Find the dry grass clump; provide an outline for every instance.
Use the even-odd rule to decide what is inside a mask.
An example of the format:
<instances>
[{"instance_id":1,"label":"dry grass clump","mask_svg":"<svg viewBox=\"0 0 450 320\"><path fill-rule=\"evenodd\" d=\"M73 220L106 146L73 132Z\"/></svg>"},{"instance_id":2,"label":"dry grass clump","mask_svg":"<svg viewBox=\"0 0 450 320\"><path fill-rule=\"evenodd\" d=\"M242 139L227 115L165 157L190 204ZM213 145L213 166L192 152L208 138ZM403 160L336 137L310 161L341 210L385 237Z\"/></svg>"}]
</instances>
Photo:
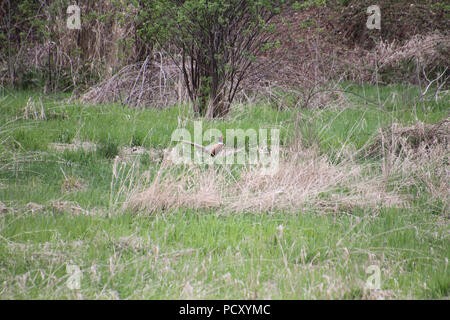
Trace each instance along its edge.
<instances>
[{"instance_id":1,"label":"dry grass clump","mask_svg":"<svg viewBox=\"0 0 450 320\"><path fill-rule=\"evenodd\" d=\"M150 176L145 177L143 185L132 191L125 205L133 210L142 210L152 212L174 208L185 207L198 209L200 208L219 207L222 202L220 198L220 194L217 189L219 185L219 181L214 181L214 179L224 178L224 176L220 175L212 168L203 172L200 168L195 167L185 168L178 174L176 168L171 168L163 167L159 171L153 181L147 184L150 180Z\"/></svg>"},{"instance_id":2,"label":"dry grass clump","mask_svg":"<svg viewBox=\"0 0 450 320\"><path fill-rule=\"evenodd\" d=\"M27 100L27 104L24 109L24 112L23 119L46 120L46 116L43 105L42 100L40 100L40 106L38 107L31 97Z\"/></svg>"},{"instance_id":3,"label":"dry grass clump","mask_svg":"<svg viewBox=\"0 0 450 320\"><path fill-rule=\"evenodd\" d=\"M79 178L71 176L68 176L64 175L64 178L61 184L61 190L66 193L68 193L82 191L86 190L87 188L83 180Z\"/></svg>"},{"instance_id":4,"label":"dry grass clump","mask_svg":"<svg viewBox=\"0 0 450 320\"><path fill-rule=\"evenodd\" d=\"M54 201L50 201L48 205L51 210L61 213L67 212L72 214L73 215L77 216L78 215L88 215L89 211L81 207L78 203L71 201L62 201L56 200Z\"/></svg>"},{"instance_id":5,"label":"dry grass clump","mask_svg":"<svg viewBox=\"0 0 450 320\"><path fill-rule=\"evenodd\" d=\"M0 201L0 214L5 213L9 211L9 209L4 203Z\"/></svg>"},{"instance_id":6,"label":"dry grass clump","mask_svg":"<svg viewBox=\"0 0 450 320\"><path fill-rule=\"evenodd\" d=\"M438 212L448 217L450 216L449 206L450 200L449 192L450 172L448 150L447 146L443 144L438 144L431 147L427 147L423 143L418 149L405 149L403 154L397 155L392 153L385 156L383 163L383 176L390 179L396 183L391 183L394 190L400 192L400 189L407 190L415 190L414 197L420 197L426 194L427 200L434 212ZM440 203L442 206L435 206Z\"/></svg>"},{"instance_id":7,"label":"dry grass clump","mask_svg":"<svg viewBox=\"0 0 450 320\"><path fill-rule=\"evenodd\" d=\"M376 82L379 75L384 80L392 83L399 82L407 82L416 84L420 84L420 81L428 82L444 70L441 82L445 84L449 74L444 74L448 69L448 64L450 48L450 41L448 35L437 32L433 32L428 34L416 35L403 42L397 41L379 41L373 49L367 50L360 47L356 47L352 50L348 50L347 55L342 57L339 67L341 71L345 73L348 80L354 80Z\"/></svg>"},{"instance_id":8,"label":"dry grass clump","mask_svg":"<svg viewBox=\"0 0 450 320\"><path fill-rule=\"evenodd\" d=\"M26 204L25 209L26 211L34 213L36 212L40 212L44 210L44 206L40 204L32 202L30 202Z\"/></svg>"},{"instance_id":9,"label":"dry grass clump","mask_svg":"<svg viewBox=\"0 0 450 320\"><path fill-rule=\"evenodd\" d=\"M436 32L425 35L418 35L414 36L403 44L394 41L390 43L384 42L379 42L375 50L368 55L374 59L377 58L380 68L387 66L394 65L406 60L416 59L421 66L444 64L447 60L449 58L448 53L450 50L450 41L449 37L437 32Z\"/></svg>"},{"instance_id":10,"label":"dry grass clump","mask_svg":"<svg viewBox=\"0 0 450 320\"><path fill-rule=\"evenodd\" d=\"M419 122L413 126L403 127L396 123L380 131L376 138L364 149L366 156L381 158L382 168L382 175L387 184L397 193L407 190L411 190L415 197L420 197L425 193L430 204L442 203L442 207L437 210L448 216L450 170L449 169L448 147L449 135L449 117L435 124L426 124Z\"/></svg>"},{"instance_id":11,"label":"dry grass clump","mask_svg":"<svg viewBox=\"0 0 450 320\"><path fill-rule=\"evenodd\" d=\"M368 168L350 161L343 161L339 164L334 164L325 156L319 156L317 152L305 149L280 158L279 170L273 175L261 175L261 168L254 166L243 167L238 178L232 175L230 167L222 165L206 169L196 166L174 167L165 163L152 180L149 175L138 184L128 195L124 208L152 213L162 210L183 207L196 209L205 208L219 208L225 212L271 212L277 210L298 210L312 205L326 211L344 207L349 208L361 206L375 207L379 205L392 206L405 205L402 197L394 193L387 191L382 176L368 172Z\"/></svg>"},{"instance_id":12,"label":"dry grass clump","mask_svg":"<svg viewBox=\"0 0 450 320\"><path fill-rule=\"evenodd\" d=\"M415 125L404 127L396 123L384 129L380 129L378 134L375 138L365 149L365 155L372 157L380 156L386 153L386 152L398 154L403 151L408 152L408 150L416 152L421 148L427 149L433 146L440 145L448 147L448 145L450 134L450 118L448 117L435 124L428 124L421 122L417 122Z\"/></svg>"}]
</instances>

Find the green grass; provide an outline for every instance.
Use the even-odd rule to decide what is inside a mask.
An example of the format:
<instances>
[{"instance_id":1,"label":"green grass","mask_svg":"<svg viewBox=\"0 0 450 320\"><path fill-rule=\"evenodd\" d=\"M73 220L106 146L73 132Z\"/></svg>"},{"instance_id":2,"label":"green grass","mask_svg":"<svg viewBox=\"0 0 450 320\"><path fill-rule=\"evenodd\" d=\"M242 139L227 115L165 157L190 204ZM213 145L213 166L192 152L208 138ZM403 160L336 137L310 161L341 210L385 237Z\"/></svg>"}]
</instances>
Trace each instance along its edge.
<instances>
[{"instance_id":1,"label":"green grass","mask_svg":"<svg viewBox=\"0 0 450 320\"><path fill-rule=\"evenodd\" d=\"M131 299L203 298L234 299L271 298L280 299L315 298L362 298L361 284L368 276L365 272L367 265L378 264L381 270L381 289L392 292L391 298L441 298L449 295L449 274L444 259L450 252L446 239L446 228L435 219L424 218L423 213L403 210L382 210L378 217L362 216L359 220L350 216L319 216L313 212L222 216L210 211L181 210L158 218L123 214L112 218L83 216L44 212L37 214L24 214L19 217L8 216L4 221L2 237L10 240L0 249L2 260L0 280L8 284L2 298L73 298L76 294L64 286L67 276L65 264L76 264L83 270L82 293L84 298L105 298L110 290L116 292L120 298ZM194 288L191 295L182 291L187 282ZM28 274L22 288L20 282L23 274ZM277 228L280 224L284 227L282 236ZM97 276L93 272L91 267L95 265Z\"/></svg>"},{"instance_id":2,"label":"green grass","mask_svg":"<svg viewBox=\"0 0 450 320\"><path fill-rule=\"evenodd\" d=\"M195 120L185 106L178 106L163 110L138 110L114 104L96 106L66 102L67 95L44 96L37 92L1 89L0 97L0 201L10 209L0 212L0 298L5 299L99 299L177 299L182 298L227 299L364 299L379 296L389 299L441 299L450 297L449 243L448 238L449 224L446 199L433 197L424 181L403 187L401 177L390 181L390 187L396 186L411 199L404 208L350 206L327 212L314 203L304 208L291 211L239 213L220 210L183 208L160 211L152 215L119 210L117 206L111 206L111 195L119 192L120 183L112 183L113 159L123 146L143 146L150 149L163 149L169 147L172 133L182 122L192 133ZM223 131L230 128L251 129L278 127L282 129L282 142L286 147L298 133L306 145L317 145L321 153L335 159L345 149L359 149L381 128L397 121L408 126L416 121L437 122L448 115L449 105L445 97L436 103L430 96L423 103L415 101L419 88L398 86L380 87L380 100L387 103L381 108L349 93L347 108L333 108L318 110L277 110L268 105L244 106L233 112L228 120L211 120L203 122L203 129L217 128ZM52 143L72 143L77 140L98 144L97 151L74 151L56 152L48 146ZM30 95L40 111L40 98L48 120L21 119ZM380 267L381 291L366 291L363 286L370 275L366 270L372 264ZM78 265L82 271L81 290L70 290L66 285L68 278L67 265ZM377 87L352 85L347 89L372 101L378 101ZM134 174L139 175L148 170L154 175L161 165L156 161L142 159ZM79 211L55 204L66 202L83 210ZM30 202L43 206L33 210ZM373 159L373 166L380 166L380 160ZM121 178L133 168L127 166ZM69 188L79 183L81 188Z\"/></svg>"}]
</instances>

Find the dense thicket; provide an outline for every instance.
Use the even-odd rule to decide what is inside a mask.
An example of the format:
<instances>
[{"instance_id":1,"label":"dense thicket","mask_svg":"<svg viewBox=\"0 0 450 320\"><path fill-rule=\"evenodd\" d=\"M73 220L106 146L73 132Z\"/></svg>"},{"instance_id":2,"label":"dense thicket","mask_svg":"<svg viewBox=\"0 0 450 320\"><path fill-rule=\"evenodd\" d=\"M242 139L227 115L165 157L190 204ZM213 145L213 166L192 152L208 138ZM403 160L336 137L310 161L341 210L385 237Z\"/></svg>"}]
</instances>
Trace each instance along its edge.
<instances>
[{"instance_id":1,"label":"dense thicket","mask_svg":"<svg viewBox=\"0 0 450 320\"><path fill-rule=\"evenodd\" d=\"M71 30L67 28L66 21L68 17L67 7L75 2L67 0L25 0L21 1L1 0L0 5L0 83L16 87L35 87L44 88L48 91L82 89L99 81L102 77L109 76L126 64L141 60L151 53L151 44L143 42L137 35L138 24L139 2L129 0L121 1L117 0L105 1L87 0L77 1L81 11L81 30Z\"/></svg>"},{"instance_id":2,"label":"dense thicket","mask_svg":"<svg viewBox=\"0 0 450 320\"><path fill-rule=\"evenodd\" d=\"M289 9L282 12L280 18L272 19L286 1L257 0L253 1L175 0L80 0L82 30L69 30L66 26L67 8L74 1L64 0L1 0L0 5L0 85L18 87L35 87L51 91L57 90L82 91L112 76L127 65L151 60L156 52L170 56L183 73L185 87L197 112L202 115L219 116L226 113L248 70L257 64L260 57L265 62L278 59L280 51L272 50L275 43L287 51L286 56L292 57L289 72L299 78L308 68L301 69L299 61L317 59L318 46L312 49L310 38L319 34L323 51L331 51L344 59L352 56L366 63L373 56L367 53L388 49L396 52L401 49L404 53L394 65L390 59L388 75L383 81L416 81L416 77L405 73L417 74L419 58L427 61L426 66L430 72L440 72L448 66L448 31L450 27L450 5L445 1L427 0L405 1L383 0L377 1L382 13L381 30L368 30L365 26L368 6L373 4L371 0L314 0L289 2ZM265 74L281 82L289 78L281 73L265 71L257 76L265 79ZM359 60L351 60L354 67L353 77L361 76L361 80L369 80L357 65ZM428 43L432 46L431 58L422 54ZM321 71L325 76L335 76L334 72ZM290 28L281 27L287 20ZM273 21L277 25L271 30Z\"/></svg>"}]
</instances>

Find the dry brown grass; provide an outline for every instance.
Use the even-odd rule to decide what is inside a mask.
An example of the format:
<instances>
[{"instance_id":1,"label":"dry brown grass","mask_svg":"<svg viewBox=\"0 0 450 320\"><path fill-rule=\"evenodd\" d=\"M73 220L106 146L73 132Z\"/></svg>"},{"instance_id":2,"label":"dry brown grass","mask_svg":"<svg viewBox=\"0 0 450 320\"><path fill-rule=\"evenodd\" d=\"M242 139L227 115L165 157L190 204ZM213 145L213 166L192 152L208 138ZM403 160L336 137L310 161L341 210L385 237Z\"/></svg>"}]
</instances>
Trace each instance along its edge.
<instances>
[{"instance_id":1,"label":"dry brown grass","mask_svg":"<svg viewBox=\"0 0 450 320\"><path fill-rule=\"evenodd\" d=\"M441 214L448 217L450 216L449 205L450 198L449 193L450 173L448 151L447 145L439 144L429 147L423 143L419 148L415 149L411 148L405 149L403 153L398 155L391 153L387 154L383 160L383 176L387 179L401 182L395 184L391 183L395 192L408 188L409 189L414 188L417 192L416 197L420 197L423 194L427 194L427 201L430 205L434 205L439 202L442 202Z\"/></svg>"},{"instance_id":2,"label":"dry brown grass","mask_svg":"<svg viewBox=\"0 0 450 320\"><path fill-rule=\"evenodd\" d=\"M414 125L405 127L395 123L388 127L380 130L374 141L367 145L365 150L366 156L377 156L382 155L386 152L400 154L402 151L407 152L412 150L416 152L420 149L427 149L433 146L441 145L447 149L450 136L450 118L448 117L435 124L427 124L419 121Z\"/></svg>"},{"instance_id":3,"label":"dry brown grass","mask_svg":"<svg viewBox=\"0 0 450 320\"><path fill-rule=\"evenodd\" d=\"M23 119L46 120L46 116L43 105L42 100L39 101L41 105L37 106L36 107L36 102L30 97L28 100L27 104L24 109L24 112Z\"/></svg>"},{"instance_id":4,"label":"dry brown grass","mask_svg":"<svg viewBox=\"0 0 450 320\"><path fill-rule=\"evenodd\" d=\"M77 202L71 201L64 201L56 200L54 201L50 201L49 204L49 208L50 208L54 211L61 213L63 213L67 212L73 215L87 215L91 213L87 210L81 207Z\"/></svg>"},{"instance_id":5,"label":"dry brown grass","mask_svg":"<svg viewBox=\"0 0 450 320\"><path fill-rule=\"evenodd\" d=\"M87 188L83 179L77 178L79 177L67 176L65 175L63 180L61 183L61 190L66 193L68 193L82 191L86 190Z\"/></svg>"},{"instance_id":6,"label":"dry brown grass","mask_svg":"<svg viewBox=\"0 0 450 320\"><path fill-rule=\"evenodd\" d=\"M439 64L445 62L450 48L450 40L447 35L436 32L425 35L415 35L403 44L394 41L390 43L384 42L379 42L375 50L367 56L373 60L378 59L379 67L394 65L404 61L413 59L417 60L419 64L424 66L428 65Z\"/></svg>"},{"instance_id":7,"label":"dry brown grass","mask_svg":"<svg viewBox=\"0 0 450 320\"><path fill-rule=\"evenodd\" d=\"M93 87L83 95L81 100L85 102L96 103L119 102L123 104L129 104L138 107L145 105L155 106L161 108L187 99L186 93L182 83L182 76L179 70L173 62L161 54L156 54L154 57L148 56L144 62L133 64L126 66L116 73L99 84Z\"/></svg>"},{"instance_id":8,"label":"dry brown grass","mask_svg":"<svg viewBox=\"0 0 450 320\"><path fill-rule=\"evenodd\" d=\"M420 85L420 81L431 81L427 78L434 79L436 74L442 71L448 64L450 44L448 35L437 32L433 32L422 35L416 35L403 42L395 41L378 41L375 47L371 50L367 50L357 46L352 49L347 51L347 54L342 56L339 64L340 72L346 73L346 79L353 81L376 82L378 73L383 74L385 73L393 77L389 82L408 82ZM445 84L448 77L444 70L444 76L441 81ZM405 65L414 66L409 69L405 69Z\"/></svg>"},{"instance_id":9,"label":"dry brown grass","mask_svg":"<svg viewBox=\"0 0 450 320\"><path fill-rule=\"evenodd\" d=\"M123 207L142 212L153 213L161 210L185 207L196 209L205 208L215 208L224 212L272 212L278 210L298 210L313 206L324 212L335 211L357 207L402 206L406 205L405 199L399 194L387 190L385 181L379 171L346 159L338 164L333 164L327 156L321 156L313 149L305 149L298 151L292 150L287 156L281 156L278 173L271 175L261 175L261 168L248 166L243 168L239 178L234 178L227 165L211 166L207 169L192 165L177 167L166 161L152 180L149 175L142 178L129 194Z\"/></svg>"},{"instance_id":10,"label":"dry brown grass","mask_svg":"<svg viewBox=\"0 0 450 320\"><path fill-rule=\"evenodd\" d=\"M415 196L420 197L422 193L429 194L428 203L442 202L442 214L449 216L449 188L450 176L448 152L448 144L450 135L449 126L449 117L437 123L429 124L419 122L411 126L402 126L396 123L386 128L380 130L374 140L363 149L366 155L370 157L381 157L381 169L386 185L390 185L393 190L398 193L404 190L413 188L418 192Z\"/></svg>"},{"instance_id":11,"label":"dry brown grass","mask_svg":"<svg viewBox=\"0 0 450 320\"><path fill-rule=\"evenodd\" d=\"M26 37L13 37L11 45L14 49L9 57L5 54L0 54L0 82L12 81L18 84L24 82L40 86L39 74L46 77L45 91L74 89L76 93L87 85L91 85L104 76L109 77L121 68L126 65L139 60L151 51L151 44L146 43L135 37L137 30L136 18L139 12L138 8L126 4L103 1L82 1L78 2L82 16L89 13L90 19L82 19L82 27L80 31L67 29L67 3L59 1L48 1L41 4L36 12L31 12L25 20L11 26L12 33L26 35ZM9 74L7 64L9 58L14 64L14 74ZM26 20L39 21L39 27L33 23L30 27ZM121 41L134 39L133 45L129 45L129 41ZM0 30L7 25L0 24Z\"/></svg>"},{"instance_id":12,"label":"dry brown grass","mask_svg":"<svg viewBox=\"0 0 450 320\"><path fill-rule=\"evenodd\" d=\"M232 174L233 167L225 165L214 165L207 168L190 163L176 166L167 155L161 167L153 178L149 173L127 189L127 199L122 207L141 212L154 213L163 210L185 207L194 209L213 208L222 212L259 212L294 211L312 207L322 212L350 212L356 208L405 207L413 197L409 191L412 186L418 192L414 197L420 197L422 193L431 195L430 201L438 200L443 204L442 213L447 215L449 201L448 188L450 173L448 165L448 118L436 124L424 124L420 122L413 126L405 127L394 125L381 131L380 135L364 149L380 155L380 161L365 164L359 161L356 153L349 150L342 151L339 163L333 163L327 155L320 155L315 147L304 148L300 141L283 150L280 155L279 170L273 175L263 175L260 166L244 166L238 174Z\"/></svg>"}]
</instances>

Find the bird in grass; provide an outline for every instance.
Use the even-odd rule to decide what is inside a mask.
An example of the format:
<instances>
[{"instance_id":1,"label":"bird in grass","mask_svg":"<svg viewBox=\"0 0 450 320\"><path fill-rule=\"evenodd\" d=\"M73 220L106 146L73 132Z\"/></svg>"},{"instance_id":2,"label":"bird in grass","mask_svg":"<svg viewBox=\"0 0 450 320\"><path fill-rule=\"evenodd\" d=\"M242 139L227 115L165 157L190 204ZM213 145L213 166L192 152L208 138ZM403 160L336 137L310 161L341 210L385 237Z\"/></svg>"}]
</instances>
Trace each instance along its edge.
<instances>
[{"instance_id":1,"label":"bird in grass","mask_svg":"<svg viewBox=\"0 0 450 320\"><path fill-rule=\"evenodd\" d=\"M211 156L211 157L215 157L217 155L224 149L223 136L219 136L221 137L218 137L218 143L208 146L203 146L189 141L181 140L176 142L181 142L192 145L193 146L200 149Z\"/></svg>"}]
</instances>

